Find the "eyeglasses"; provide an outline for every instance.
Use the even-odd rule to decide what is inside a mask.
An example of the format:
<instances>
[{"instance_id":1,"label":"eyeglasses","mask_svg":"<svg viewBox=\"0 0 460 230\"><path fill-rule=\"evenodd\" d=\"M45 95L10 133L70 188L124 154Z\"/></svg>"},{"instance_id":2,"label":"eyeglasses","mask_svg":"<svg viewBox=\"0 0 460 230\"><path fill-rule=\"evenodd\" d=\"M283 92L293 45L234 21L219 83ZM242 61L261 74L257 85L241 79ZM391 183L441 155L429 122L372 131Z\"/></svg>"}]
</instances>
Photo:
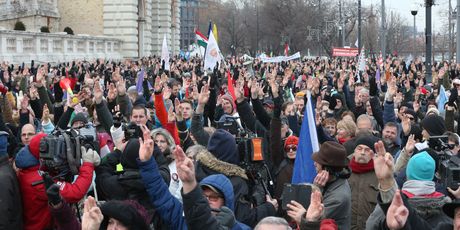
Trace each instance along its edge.
<instances>
[{"instance_id":1,"label":"eyeglasses","mask_svg":"<svg viewBox=\"0 0 460 230\"><path fill-rule=\"evenodd\" d=\"M295 151L297 150L297 146L293 145L289 145L291 146L287 146L285 149L286 152Z\"/></svg>"},{"instance_id":2,"label":"eyeglasses","mask_svg":"<svg viewBox=\"0 0 460 230\"><path fill-rule=\"evenodd\" d=\"M214 202L216 202L223 197L216 195L212 194L214 195L208 195L204 194L204 198L205 196L209 201Z\"/></svg>"}]
</instances>

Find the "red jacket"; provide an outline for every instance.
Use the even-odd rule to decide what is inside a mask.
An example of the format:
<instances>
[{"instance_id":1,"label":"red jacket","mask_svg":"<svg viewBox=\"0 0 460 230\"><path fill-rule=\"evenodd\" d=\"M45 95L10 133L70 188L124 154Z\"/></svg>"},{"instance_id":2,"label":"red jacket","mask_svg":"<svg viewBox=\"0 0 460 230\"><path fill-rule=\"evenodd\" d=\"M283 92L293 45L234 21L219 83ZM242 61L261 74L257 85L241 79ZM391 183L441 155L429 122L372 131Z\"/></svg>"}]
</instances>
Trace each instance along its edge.
<instances>
[{"instance_id":1,"label":"red jacket","mask_svg":"<svg viewBox=\"0 0 460 230\"><path fill-rule=\"evenodd\" d=\"M43 229L52 227L52 221L50 212L48 208L48 199L46 193L44 183L36 186L32 186L33 182L42 180L43 179L38 172L39 165L19 170L18 177L21 189L23 204L24 230L32 230ZM79 176L74 183L70 183L58 181L56 183L60 185L60 195L67 203L75 203L82 199L87 192L91 184L94 167L92 163L85 162L80 168Z\"/></svg>"}]
</instances>

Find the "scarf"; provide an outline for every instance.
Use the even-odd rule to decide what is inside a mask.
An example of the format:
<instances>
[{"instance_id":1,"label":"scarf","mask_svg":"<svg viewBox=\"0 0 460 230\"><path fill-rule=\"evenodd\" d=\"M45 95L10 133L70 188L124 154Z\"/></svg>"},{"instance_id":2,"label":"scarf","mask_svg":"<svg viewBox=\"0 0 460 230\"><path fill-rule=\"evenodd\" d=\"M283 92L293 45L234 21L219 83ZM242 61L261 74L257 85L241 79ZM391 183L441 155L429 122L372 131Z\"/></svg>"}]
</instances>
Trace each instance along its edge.
<instances>
[{"instance_id":1,"label":"scarf","mask_svg":"<svg viewBox=\"0 0 460 230\"><path fill-rule=\"evenodd\" d=\"M353 173L359 174L366 173L370 171L373 171L374 169L373 159L371 159L368 163L364 164L363 164L356 162L354 157L353 157L349 164L350 167Z\"/></svg>"},{"instance_id":2,"label":"scarf","mask_svg":"<svg viewBox=\"0 0 460 230\"><path fill-rule=\"evenodd\" d=\"M349 138L338 138L338 140L340 144L344 144L345 142L349 140Z\"/></svg>"},{"instance_id":3,"label":"scarf","mask_svg":"<svg viewBox=\"0 0 460 230\"><path fill-rule=\"evenodd\" d=\"M433 181L423 181L413 180L409 180L405 182L404 183L402 187L403 192L406 191L416 196L428 195L434 193L435 191L435 182Z\"/></svg>"}]
</instances>

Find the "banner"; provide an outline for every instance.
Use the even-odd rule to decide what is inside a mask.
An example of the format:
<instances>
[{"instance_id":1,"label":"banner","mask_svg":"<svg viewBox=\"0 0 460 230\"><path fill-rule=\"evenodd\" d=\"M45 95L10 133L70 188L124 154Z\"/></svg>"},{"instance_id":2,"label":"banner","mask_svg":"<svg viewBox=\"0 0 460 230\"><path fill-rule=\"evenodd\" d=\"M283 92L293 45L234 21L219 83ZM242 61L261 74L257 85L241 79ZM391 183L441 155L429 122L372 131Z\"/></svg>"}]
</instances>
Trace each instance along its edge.
<instances>
[{"instance_id":1,"label":"banner","mask_svg":"<svg viewBox=\"0 0 460 230\"><path fill-rule=\"evenodd\" d=\"M333 52L332 56L352 57L356 57L358 54L359 49L357 48L333 48Z\"/></svg>"},{"instance_id":2,"label":"banner","mask_svg":"<svg viewBox=\"0 0 460 230\"><path fill-rule=\"evenodd\" d=\"M298 52L290 56L285 56L267 57L261 57L262 62L267 63L267 62L272 63L280 62L284 61L288 61L300 58L300 52Z\"/></svg>"}]
</instances>

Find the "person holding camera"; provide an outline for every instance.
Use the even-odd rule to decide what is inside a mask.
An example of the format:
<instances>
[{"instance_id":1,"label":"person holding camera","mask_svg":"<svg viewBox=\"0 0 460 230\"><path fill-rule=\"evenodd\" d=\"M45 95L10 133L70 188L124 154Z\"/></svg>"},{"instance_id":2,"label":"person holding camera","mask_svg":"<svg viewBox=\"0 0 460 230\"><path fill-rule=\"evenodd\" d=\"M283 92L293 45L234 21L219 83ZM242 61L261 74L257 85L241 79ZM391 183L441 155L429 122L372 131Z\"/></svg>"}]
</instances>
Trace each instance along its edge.
<instances>
[{"instance_id":1,"label":"person holding camera","mask_svg":"<svg viewBox=\"0 0 460 230\"><path fill-rule=\"evenodd\" d=\"M317 174L314 180L314 184L323 189L322 193L324 205L324 217L330 219L334 219L339 227L339 229L351 229L351 191L350 186L347 180L349 178L350 174L348 167L347 153L345 147L336 142L330 141L325 141L320 147L319 151L312 154L312 156Z\"/></svg>"},{"instance_id":2,"label":"person holding camera","mask_svg":"<svg viewBox=\"0 0 460 230\"><path fill-rule=\"evenodd\" d=\"M16 166L19 170L18 175L23 203L24 229L27 230L44 229L49 228L54 224L47 206L48 198L47 198L44 184L39 184L34 186L33 183L42 180L41 171L47 169L40 165L40 142L47 135L43 133L39 133L31 139L30 144L21 149L17 155L15 160ZM83 163L79 169L79 173L77 178L73 183L66 181L56 181L60 186L59 190L62 197L67 203L75 203L82 199L87 192L91 184L94 169L100 162L100 157L96 151L82 147L81 151Z\"/></svg>"}]
</instances>

